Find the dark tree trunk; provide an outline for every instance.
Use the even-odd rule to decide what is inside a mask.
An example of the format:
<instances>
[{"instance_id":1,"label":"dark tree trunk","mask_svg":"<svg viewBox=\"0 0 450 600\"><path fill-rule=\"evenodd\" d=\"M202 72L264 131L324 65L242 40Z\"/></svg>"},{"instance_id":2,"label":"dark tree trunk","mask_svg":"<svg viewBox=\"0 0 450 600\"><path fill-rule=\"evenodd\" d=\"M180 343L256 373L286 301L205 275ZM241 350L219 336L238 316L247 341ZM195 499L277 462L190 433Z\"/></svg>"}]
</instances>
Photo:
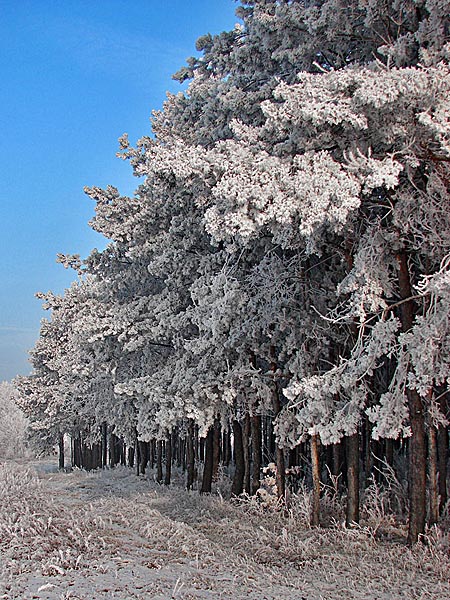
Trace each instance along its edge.
<instances>
[{"instance_id":1,"label":"dark tree trunk","mask_svg":"<svg viewBox=\"0 0 450 600\"><path fill-rule=\"evenodd\" d=\"M229 423L227 427L223 432L223 440L222 445L223 443L222 464L226 467L228 467L232 459L231 439L230 428Z\"/></svg>"},{"instance_id":2,"label":"dark tree trunk","mask_svg":"<svg viewBox=\"0 0 450 600\"><path fill-rule=\"evenodd\" d=\"M127 448L125 442L122 440L120 440L119 450L120 452L120 463L122 466L126 466L127 462Z\"/></svg>"},{"instance_id":3,"label":"dark tree trunk","mask_svg":"<svg viewBox=\"0 0 450 600\"><path fill-rule=\"evenodd\" d=\"M437 523L439 518L439 500L438 477L438 464L437 441L437 432L434 426L430 425L428 429L428 481L429 503L429 519L428 521L429 525L433 525Z\"/></svg>"},{"instance_id":4,"label":"dark tree trunk","mask_svg":"<svg viewBox=\"0 0 450 600\"><path fill-rule=\"evenodd\" d=\"M312 475L313 485L311 515L311 526L316 527L320 525L320 472L320 457L319 450L320 444L319 435L316 434L311 436L311 453Z\"/></svg>"},{"instance_id":5,"label":"dark tree trunk","mask_svg":"<svg viewBox=\"0 0 450 600\"><path fill-rule=\"evenodd\" d=\"M143 475L145 474L148 463L149 457L149 443L142 441L138 441L139 455L139 473Z\"/></svg>"},{"instance_id":6,"label":"dark tree trunk","mask_svg":"<svg viewBox=\"0 0 450 600\"><path fill-rule=\"evenodd\" d=\"M65 465L64 444L64 434L60 434L59 437L59 445L58 443L59 451L59 460L58 467L59 465L59 470L64 470Z\"/></svg>"},{"instance_id":7,"label":"dark tree trunk","mask_svg":"<svg viewBox=\"0 0 450 600\"><path fill-rule=\"evenodd\" d=\"M185 473L187 469L187 455L188 451L187 446L186 439L181 439L180 442L180 453L181 465L183 473Z\"/></svg>"},{"instance_id":8,"label":"dark tree trunk","mask_svg":"<svg viewBox=\"0 0 450 600\"><path fill-rule=\"evenodd\" d=\"M425 417L421 398L416 391L406 388L411 430L412 434L409 440L409 519L408 542L411 545L417 542L419 538L425 531L426 509L426 450ZM410 277L406 252L402 251L397 254L399 290L401 299L406 301L400 306L400 312L403 332L407 332L412 328L414 319L414 305L412 300L406 300L412 296Z\"/></svg>"},{"instance_id":9,"label":"dark tree trunk","mask_svg":"<svg viewBox=\"0 0 450 600\"><path fill-rule=\"evenodd\" d=\"M175 458L176 456L176 463L177 467L185 471L185 464L184 455L185 451L184 440L180 436L179 428L175 428L173 435L174 441L172 452Z\"/></svg>"},{"instance_id":10,"label":"dark tree trunk","mask_svg":"<svg viewBox=\"0 0 450 600\"><path fill-rule=\"evenodd\" d=\"M115 467L117 461L116 460L116 451L115 436L112 432L109 436L109 465L111 468Z\"/></svg>"},{"instance_id":11,"label":"dark tree trunk","mask_svg":"<svg viewBox=\"0 0 450 600\"><path fill-rule=\"evenodd\" d=\"M440 426L438 429L438 441L437 439L438 450L439 486L439 492L440 500L439 509L441 515L448 501L447 482L447 471L448 449L449 446L448 441L448 429L444 426Z\"/></svg>"},{"instance_id":12,"label":"dark tree trunk","mask_svg":"<svg viewBox=\"0 0 450 600\"><path fill-rule=\"evenodd\" d=\"M186 439L186 446L187 480L187 489L192 490L195 479L195 457L194 434L194 426L192 422L189 422L187 434Z\"/></svg>"},{"instance_id":13,"label":"dark tree trunk","mask_svg":"<svg viewBox=\"0 0 450 600\"><path fill-rule=\"evenodd\" d=\"M91 448L91 468L94 470L98 469L101 464L101 447L100 443L94 443Z\"/></svg>"},{"instance_id":14,"label":"dark tree trunk","mask_svg":"<svg viewBox=\"0 0 450 600\"><path fill-rule=\"evenodd\" d=\"M440 502L439 503L439 509L441 515L444 510L448 499L447 480L447 468L449 444L448 427L443 425L439 425L437 433L438 470L439 474L438 481ZM447 418L449 417L449 395L448 391L440 389L439 392L439 404L441 413Z\"/></svg>"},{"instance_id":15,"label":"dark tree trunk","mask_svg":"<svg viewBox=\"0 0 450 600\"><path fill-rule=\"evenodd\" d=\"M170 485L171 481L171 475L172 453L172 439L170 434L166 442L166 448L165 465L166 471L165 469L165 474L164 485Z\"/></svg>"},{"instance_id":16,"label":"dark tree trunk","mask_svg":"<svg viewBox=\"0 0 450 600\"><path fill-rule=\"evenodd\" d=\"M200 445L199 430L199 426L195 425L193 429L194 452L194 456L196 461L200 461ZM196 476L197 478L197 474L196 472Z\"/></svg>"},{"instance_id":17,"label":"dark tree trunk","mask_svg":"<svg viewBox=\"0 0 450 600\"><path fill-rule=\"evenodd\" d=\"M251 427L252 449L253 458L252 467L251 494L255 495L260 486L260 482L262 463L262 454L261 419L261 415L253 415L251 418Z\"/></svg>"},{"instance_id":18,"label":"dark tree trunk","mask_svg":"<svg viewBox=\"0 0 450 600\"><path fill-rule=\"evenodd\" d=\"M243 448L244 458L244 489L245 493L250 494L251 492L251 450L250 437L251 433L250 416L246 412L244 420L244 425L242 429Z\"/></svg>"},{"instance_id":19,"label":"dark tree trunk","mask_svg":"<svg viewBox=\"0 0 450 600\"><path fill-rule=\"evenodd\" d=\"M98 445L99 444L95 443L91 446L91 469L96 470L98 467Z\"/></svg>"},{"instance_id":20,"label":"dark tree trunk","mask_svg":"<svg viewBox=\"0 0 450 600\"><path fill-rule=\"evenodd\" d=\"M101 427L101 433L102 455L102 467L105 468L107 467L108 457L108 431L107 424L108 423L104 422Z\"/></svg>"},{"instance_id":21,"label":"dark tree trunk","mask_svg":"<svg viewBox=\"0 0 450 600\"><path fill-rule=\"evenodd\" d=\"M337 442L339 443L332 444L332 472L333 476L339 476L342 472L343 463L342 456L342 446L341 442Z\"/></svg>"},{"instance_id":22,"label":"dark tree trunk","mask_svg":"<svg viewBox=\"0 0 450 600\"><path fill-rule=\"evenodd\" d=\"M155 439L151 439L148 443L148 461L150 464L150 468L153 469L157 460L156 453L157 455L157 450L156 441Z\"/></svg>"},{"instance_id":23,"label":"dark tree trunk","mask_svg":"<svg viewBox=\"0 0 450 600\"><path fill-rule=\"evenodd\" d=\"M210 493L212 488L213 470L214 439L214 426L211 426L208 431L204 446L205 450L205 457L201 491L200 492L201 494Z\"/></svg>"},{"instance_id":24,"label":"dark tree trunk","mask_svg":"<svg viewBox=\"0 0 450 600\"><path fill-rule=\"evenodd\" d=\"M276 475L277 493L279 498L285 498L286 487L285 484L286 479L284 453L282 448L277 445L276 450L276 459L277 470Z\"/></svg>"},{"instance_id":25,"label":"dark tree trunk","mask_svg":"<svg viewBox=\"0 0 450 600\"><path fill-rule=\"evenodd\" d=\"M275 437L273 429L273 422L272 417L268 416L265 418L266 428L266 445L265 443L266 453L265 462L268 463L273 461L276 462L276 448Z\"/></svg>"},{"instance_id":26,"label":"dark tree trunk","mask_svg":"<svg viewBox=\"0 0 450 600\"><path fill-rule=\"evenodd\" d=\"M240 424L237 420L233 420L232 424L234 441L234 450L235 472L232 485L232 495L239 496L243 491L245 469L244 452L243 443L242 428Z\"/></svg>"},{"instance_id":27,"label":"dark tree trunk","mask_svg":"<svg viewBox=\"0 0 450 600\"><path fill-rule=\"evenodd\" d=\"M102 456L102 449L101 444L98 442L92 446L92 468L97 470L100 466L101 468Z\"/></svg>"},{"instance_id":28,"label":"dark tree trunk","mask_svg":"<svg viewBox=\"0 0 450 600\"><path fill-rule=\"evenodd\" d=\"M220 462L221 452L221 425L219 419L216 419L214 423L213 432L213 461L212 478L215 482L218 477L218 471Z\"/></svg>"},{"instance_id":29,"label":"dark tree trunk","mask_svg":"<svg viewBox=\"0 0 450 600\"><path fill-rule=\"evenodd\" d=\"M285 498L286 486L284 451L276 443L276 476L277 494L279 498ZM275 378L275 375L277 368L275 357L275 349L272 345L270 349L271 359L271 369L274 375L273 386L272 404L274 413L274 419L278 416L281 410L280 393L278 387L278 383Z\"/></svg>"},{"instance_id":30,"label":"dark tree trunk","mask_svg":"<svg viewBox=\"0 0 450 600\"><path fill-rule=\"evenodd\" d=\"M178 441L177 462L177 467L182 469L183 473L186 471L186 446L185 439L178 437Z\"/></svg>"},{"instance_id":31,"label":"dark tree trunk","mask_svg":"<svg viewBox=\"0 0 450 600\"><path fill-rule=\"evenodd\" d=\"M131 446L128 449L128 466L131 468L133 468L134 464L135 454L135 448Z\"/></svg>"},{"instance_id":32,"label":"dark tree trunk","mask_svg":"<svg viewBox=\"0 0 450 600\"><path fill-rule=\"evenodd\" d=\"M359 435L357 433L353 435L345 438L346 447L347 469L347 487L348 491L347 500L346 523L347 527L351 527L355 523L359 523L359 485L360 481L359 472Z\"/></svg>"},{"instance_id":33,"label":"dark tree trunk","mask_svg":"<svg viewBox=\"0 0 450 600\"><path fill-rule=\"evenodd\" d=\"M369 421L367 417L362 421L362 463L364 466L364 472L365 484L366 486L370 484L371 475L373 471L374 463L373 458L371 434L371 426ZM372 387L373 390L373 384Z\"/></svg>"},{"instance_id":34,"label":"dark tree trunk","mask_svg":"<svg viewBox=\"0 0 450 600\"><path fill-rule=\"evenodd\" d=\"M158 440L157 443L157 454L156 458L157 468L157 472L156 479L157 483L161 484L163 480L163 444L162 440Z\"/></svg>"},{"instance_id":35,"label":"dark tree trunk","mask_svg":"<svg viewBox=\"0 0 450 600\"><path fill-rule=\"evenodd\" d=\"M204 463L205 459L205 440L202 438L200 438L199 443L199 461L203 463Z\"/></svg>"},{"instance_id":36,"label":"dark tree trunk","mask_svg":"<svg viewBox=\"0 0 450 600\"><path fill-rule=\"evenodd\" d=\"M91 471L93 468L93 451L92 447L88 446L87 444L83 444L82 450L83 464L83 468L88 471Z\"/></svg>"},{"instance_id":37,"label":"dark tree trunk","mask_svg":"<svg viewBox=\"0 0 450 600\"><path fill-rule=\"evenodd\" d=\"M80 433L78 432L73 439L73 466L75 466L79 468L82 468L82 461L81 440Z\"/></svg>"},{"instance_id":38,"label":"dark tree trunk","mask_svg":"<svg viewBox=\"0 0 450 600\"><path fill-rule=\"evenodd\" d=\"M115 467L120 461L120 455L119 440L115 434L111 432L110 439L110 466Z\"/></svg>"}]
</instances>

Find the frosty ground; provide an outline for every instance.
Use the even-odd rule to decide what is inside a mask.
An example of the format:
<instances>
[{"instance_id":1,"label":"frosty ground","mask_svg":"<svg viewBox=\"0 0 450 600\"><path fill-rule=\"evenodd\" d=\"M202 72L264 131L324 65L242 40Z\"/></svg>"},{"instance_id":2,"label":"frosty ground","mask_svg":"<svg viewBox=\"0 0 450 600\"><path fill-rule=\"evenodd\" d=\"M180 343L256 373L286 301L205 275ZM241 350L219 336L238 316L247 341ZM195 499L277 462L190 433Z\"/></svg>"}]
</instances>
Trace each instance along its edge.
<instances>
[{"instance_id":1,"label":"frosty ground","mask_svg":"<svg viewBox=\"0 0 450 600\"><path fill-rule=\"evenodd\" d=\"M79 471L60 473L49 462L24 464L8 462L0 465L0 599L74 599L93 600L98 598L135 599L243 599L252 600L419 599L446 600L450 597L450 562L445 536L433 530L427 543L410 550L399 539L378 540L369 526L347 531L338 525L325 529L309 529L302 518L300 505L285 514L259 509L249 502L231 503L218 496L201 496L196 492L186 492L181 485L160 486L148 478L139 478L126 467L89 473Z\"/></svg>"}]
</instances>

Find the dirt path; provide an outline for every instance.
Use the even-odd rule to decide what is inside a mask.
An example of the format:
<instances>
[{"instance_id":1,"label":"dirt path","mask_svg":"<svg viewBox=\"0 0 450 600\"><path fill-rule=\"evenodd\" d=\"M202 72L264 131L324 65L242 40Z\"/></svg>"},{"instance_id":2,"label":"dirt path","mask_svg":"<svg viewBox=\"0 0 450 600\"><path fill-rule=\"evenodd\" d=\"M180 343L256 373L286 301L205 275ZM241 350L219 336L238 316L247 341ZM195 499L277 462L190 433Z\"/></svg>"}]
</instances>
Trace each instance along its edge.
<instances>
[{"instance_id":1,"label":"dirt path","mask_svg":"<svg viewBox=\"0 0 450 600\"><path fill-rule=\"evenodd\" d=\"M45 600L115 598L120 600L145 599L315 600L423 599L446 600L450 597L450 584L445 577L441 560L434 561L397 545L383 546L373 540L368 531L311 530L300 527L293 519L283 519L278 515L258 513L213 497L201 497L196 493L187 493L180 487L165 488L135 476L130 470L122 468L89 474L82 472L62 473L52 472L48 465L37 465L37 474L28 475L25 482L18 476L9 480L10 497L1 500L9 504L9 513L4 513L2 530L0 513L0 542L3 585L0 589L0 598L11 599L39 598Z\"/></svg>"}]
</instances>

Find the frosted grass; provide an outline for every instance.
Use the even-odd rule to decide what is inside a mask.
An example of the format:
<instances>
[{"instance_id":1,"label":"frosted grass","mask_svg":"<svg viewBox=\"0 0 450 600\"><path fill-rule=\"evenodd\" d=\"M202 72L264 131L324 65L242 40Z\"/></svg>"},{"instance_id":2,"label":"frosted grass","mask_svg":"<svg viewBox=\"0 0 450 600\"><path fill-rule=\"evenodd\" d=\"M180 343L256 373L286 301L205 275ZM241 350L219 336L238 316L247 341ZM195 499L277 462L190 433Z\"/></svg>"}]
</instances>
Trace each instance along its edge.
<instances>
[{"instance_id":1,"label":"frosted grass","mask_svg":"<svg viewBox=\"0 0 450 600\"><path fill-rule=\"evenodd\" d=\"M378 540L369 525L347 530L338 525L325 529L310 529L304 519L307 501L303 495L294 500L288 512L265 509L250 500L230 503L216 496L201 496L196 492L187 492L180 486L162 487L123 468L94 473L58 473L43 469L39 471L9 462L0 466L0 599L38 598L52 600L68 599L91 600L98 598L179 600L215 599L284 600L387 599L448 600L450 595L448 538L437 529L430 531L428 544L409 549L400 543Z\"/></svg>"}]
</instances>

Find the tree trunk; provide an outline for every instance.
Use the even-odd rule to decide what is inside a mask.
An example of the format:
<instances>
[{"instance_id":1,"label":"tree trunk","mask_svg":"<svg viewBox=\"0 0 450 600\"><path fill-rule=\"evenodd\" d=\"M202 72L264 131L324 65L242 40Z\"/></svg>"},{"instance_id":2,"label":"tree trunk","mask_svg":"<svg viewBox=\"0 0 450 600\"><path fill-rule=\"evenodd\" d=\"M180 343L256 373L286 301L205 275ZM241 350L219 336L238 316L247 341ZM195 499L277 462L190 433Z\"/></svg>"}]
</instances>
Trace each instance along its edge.
<instances>
[{"instance_id":1,"label":"tree trunk","mask_svg":"<svg viewBox=\"0 0 450 600\"><path fill-rule=\"evenodd\" d=\"M211 426L208 431L204 446L205 456L203 475L202 481L201 494L210 493L212 488L213 468L214 439L214 426Z\"/></svg>"},{"instance_id":2,"label":"tree trunk","mask_svg":"<svg viewBox=\"0 0 450 600\"><path fill-rule=\"evenodd\" d=\"M426 443L424 410L420 396L416 391L406 388L411 430L412 434L409 440L409 516L408 545L416 543L421 535L425 533L426 507ZM402 251L397 254L399 290L401 299L406 300L411 297L411 285L406 251ZM411 299L400 304L400 312L403 332L407 332L412 328L414 319L414 305Z\"/></svg>"},{"instance_id":3,"label":"tree trunk","mask_svg":"<svg viewBox=\"0 0 450 600\"><path fill-rule=\"evenodd\" d=\"M286 490L285 485L285 462L283 449L276 444L276 477L277 493L278 497L284 499ZM275 374L277 369L277 365L275 359L275 349L272 345L270 349L271 359L271 369L274 375L272 403L275 420L281 410L280 393L279 395L278 383L275 378Z\"/></svg>"},{"instance_id":4,"label":"tree trunk","mask_svg":"<svg viewBox=\"0 0 450 600\"><path fill-rule=\"evenodd\" d=\"M245 493L250 494L251 490L251 447L250 437L251 433L250 416L246 412L244 420L244 425L242 429L243 448L244 458L244 489Z\"/></svg>"},{"instance_id":5,"label":"tree trunk","mask_svg":"<svg viewBox=\"0 0 450 600\"><path fill-rule=\"evenodd\" d=\"M157 459L156 458L157 448L155 439L151 439L147 444L148 444L147 448L148 454L148 461L150 465L150 468L153 469L155 465Z\"/></svg>"},{"instance_id":6,"label":"tree trunk","mask_svg":"<svg viewBox=\"0 0 450 600\"><path fill-rule=\"evenodd\" d=\"M82 468L82 460L81 443L81 439L80 434L78 431L73 439L73 466L75 466L79 468Z\"/></svg>"},{"instance_id":7,"label":"tree trunk","mask_svg":"<svg viewBox=\"0 0 450 600\"><path fill-rule=\"evenodd\" d=\"M440 501L439 506L440 515L444 510L448 499L447 482L447 466L449 445L448 426L439 425L437 435L438 468L439 476L438 481ZM449 416L449 392L441 388L439 391L439 405L441 413L448 418Z\"/></svg>"},{"instance_id":8,"label":"tree trunk","mask_svg":"<svg viewBox=\"0 0 450 600\"><path fill-rule=\"evenodd\" d=\"M359 437L358 432L353 435L345 438L346 444L347 468L347 484L348 494L347 499L346 522L347 527L351 527L355 523L359 523Z\"/></svg>"},{"instance_id":9,"label":"tree trunk","mask_svg":"<svg viewBox=\"0 0 450 600\"><path fill-rule=\"evenodd\" d=\"M311 436L311 453L312 475L313 484L311 514L310 521L311 526L316 527L320 525L320 459L319 450L320 442L318 433Z\"/></svg>"},{"instance_id":10,"label":"tree trunk","mask_svg":"<svg viewBox=\"0 0 450 600\"><path fill-rule=\"evenodd\" d=\"M148 463L149 455L149 446L148 442L138 441L139 455L139 461L138 474L146 475L145 474Z\"/></svg>"},{"instance_id":11,"label":"tree trunk","mask_svg":"<svg viewBox=\"0 0 450 600\"><path fill-rule=\"evenodd\" d=\"M157 465L157 472L156 479L157 483L161 484L163 480L163 469L162 465L163 459L163 444L162 440L158 440L157 443L157 455L156 459Z\"/></svg>"},{"instance_id":12,"label":"tree trunk","mask_svg":"<svg viewBox=\"0 0 450 600\"><path fill-rule=\"evenodd\" d=\"M276 461L275 452L276 454L275 443L275 437L273 431L273 425L271 416L265 415L263 418L263 436L264 440L263 449L263 463L266 464Z\"/></svg>"},{"instance_id":13,"label":"tree trunk","mask_svg":"<svg viewBox=\"0 0 450 600\"><path fill-rule=\"evenodd\" d=\"M115 454L116 449L115 446L115 435L112 433L110 433L109 438L109 464L110 468L114 467L116 463Z\"/></svg>"},{"instance_id":14,"label":"tree trunk","mask_svg":"<svg viewBox=\"0 0 450 600\"><path fill-rule=\"evenodd\" d=\"M439 501L438 478L438 468L437 445L437 432L434 426L430 425L428 429L428 480L429 502L429 525L433 525L437 523L439 518Z\"/></svg>"},{"instance_id":15,"label":"tree trunk","mask_svg":"<svg viewBox=\"0 0 450 600\"><path fill-rule=\"evenodd\" d=\"M110 442L109 446L110 452L110 464L111 468L115 467L120 461L120 440L114 433L110 433Z\"/></svg>"},{"instance_id":16,"label":"tree trunk","mask_svg":"<svg viewBox=\"0 0 450 600\"><path fill-rule=\"evenodd\" d=\"M370 422L366 416L362 422L361 429L362 427L362 463L364 466L364 472L365 486L367 487L370 483L374 465L373 458L372 447L371 432L372 434ZM374 387L372 381L372 389Z\"/></svg>"},{"instance_id":17,"label":"tree trunk","mask_svg":"<svg viewBox=\"0 0 450 600\"><path fill-rule=\"evenodd\" d=\"M93 468L93 449L92 447L87 445L88 444L83 444L82 452L83 462L83 468L88 471L91 471Z\"/></svg>"},{"instance_id":18,"label":"tree trunk","mask_svg":"<svg viewBox=\"0 0 450 600\"><path fill-rule=\"evenodd\" d=\"M277 468L276 477L277 490L277 494L279 498L285 498L286 488L285 482L286 478L285 471L285 466L284 453L282 448L277 445L276 452L277 463L276 461Z\"/></svg>"},{"instance_id":19,"label":"tree trunk","mask_svg":"<svg viewBox=\"0 0 450 600\"><path fill-rule=\"evenodd\" d=\"M438 429L438 438L437 442L438 446L439 483L439 496L440 498L439 509L441 515L448 501L447 482L447 469L448 443L448 432L447 427L441 425Z\"/></svg>"},{"instance_id":20,"label":"tree trunk","mask_svg":"<svg viewBox=\"0 0 450 600\"><path fill-rule=\"evenodd\" d=\"M199 430L199 426L195 425L193 429L194 450L194 456L196 461L201 461L200 456L200 445ZM197 473L196 476L197 478Z\"/></svg>"},{"instance_id":21,"label":"tree trunk","mask_svg":"<svg viewBox=\"0 0 450 600\"><path fill-rule=\"evenodd\" d=\"M107 467L108 457L108 431L107 424L108 423L104 422L101 427L102 459L102 467L105 468Z\"/></svg>"},{"instance_id":22,"label":"tree trunk","mask_svg":"<svg viewBox=\"0 0 450 600\"><path fill-rule=\"evenodd\" d=\"M59 470L64 470L65 465L64 444L64 434L60 434L59 437Z\"/></svg>"},{"instance_id":23,"label":"tree trunk","mask_svg":"<svg viewBox=\"0 0 450 600\"><path fill-rule=\"evenodd\" d=\"M192 421L190 421L188 427L186 439L186 452L187 482L186 486L188 490L192 490L195 478L195 458L194 435L194 426Z\"/></svg>"},{"instance_id":24,"label":"tree trunk","mask_svg":"<svg viewBox=\"0 0 450 600\"><path fill-rule=\"evenodd\" d=\"M341 442L337 442L339 443L332 444L332 476L338 477L342 472L342 446Z\"/></svg>"},{"instance_id":25,"label":"tree trunk","mask_svg":"<svg viewBox=\"0 0 450 600\"><path fill-rule=\"evenodd\" d=\"M223 466L228 467L230 463L232 458L231 439L230 428L229 423L227 427L223 432L223 442L222 462Z\"/></svg>"},{"instance_id":26,"label":"tree trunk","mask_svg":"<svg viewBox=\"0 0 450 600\"><path fill-rule=\"evenodd\" d=\"M181 468L183 473L186 471L186 446L185 439L181 438L178 432L178 442L177 463L177 467Z\"/></svg>"},{"instance_id":27,"label":"tree trunk","mask_svg":"<svg viewBox=\"0 0 450 600\"><path fill-rule=\"evenodd\" d=\"M180 437L180 433L178 427L175 427L173 434L174 442L174 446L172 450L174 457L176 457L176 463L177 467L185 471L185 467L184 452L185 454L184 440Z\"/></svg>"},{"instance_id":28,"label":"tree trunk","mask_svg":"<svg viewBox=\"0 0 450 600\"><path fill-rule=\"evenodd\" d=\"M164 485L170 485L171 481L171 475L172 453L172 439L170 434L165 445L166 446L165 467L165 474Z\"/></svg>"},{"instance_id":29,"label":"tree trunk","mask_svg":"<svg viewBox=\"0 0 450 600\"><path fill-rule=\"evenodd\" d=\"M243 443L242 428L240 424L237 420L233 420L232 424L234 440L234 450L235 472L232 485L232 495L238 496L243 493L243 488L245 469L244 452Z\"/></svg>"},{"instance_id":30,"label":"tree trunk","mask_svg":"<svg viewBox=\"0 0 450 600\"><path fill-rule=\"evenodd\" d=\"M213 458L212 479L217 482L218 476L218 471L220 462L221 452L221 425L219 419L215 419L213 430Z\"/></svg>"},{"instance_id":31,"label":"tree trunk","mask_svg":"<svg viewBox=\"0 0 450 600\"><path fill-rule=\"evenodd\" d=\"M128 449L128 466L133 469L135 457L135 447L131 446Z\"/></svg>"},{"instance_id":32,"label":"tree trunk","mask_svg":"<svg viewBox=\"0 0 450 600\"><path fill-rule=\"evenodd\" d=\"M412 437L410 437L409 454L409 487L410 509L408 537L408 543L411 545L417 542L420 535L423 535L425 530L426 506L426 440L422 404L419 395L414 391L408 391L408 397L411 397L410 402L412 415L411 422Z\"/></svg>"},{"instance_id":33,"label":"tree trunk","mask_svg":"<svg viewBox=\"0 0 450 600\"><path fill-rule=\"evenodd\" d=\"M261 425L261 415L253 415L251 418L251 427L252 449L253 458L252 467L251 494L255 495L260 486L260 482L262 463L262 448Z\"/></svg>"}]
</instances>

